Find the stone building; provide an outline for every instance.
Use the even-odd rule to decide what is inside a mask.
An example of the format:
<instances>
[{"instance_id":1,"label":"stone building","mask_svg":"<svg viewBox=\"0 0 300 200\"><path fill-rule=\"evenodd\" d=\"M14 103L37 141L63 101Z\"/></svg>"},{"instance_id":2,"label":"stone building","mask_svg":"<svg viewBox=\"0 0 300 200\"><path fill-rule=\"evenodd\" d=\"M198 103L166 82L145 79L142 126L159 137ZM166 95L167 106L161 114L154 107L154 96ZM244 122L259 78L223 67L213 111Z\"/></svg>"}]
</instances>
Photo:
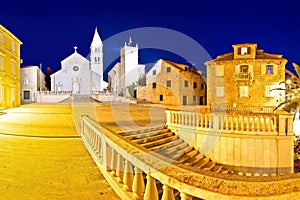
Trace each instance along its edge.
<instances>
[{"instance_id":1,"label":"stone building","mask_svg":"<svg viewBox=\"0 0 300 200\"><path fill-rule=\"evenodd\" d=\"M287 60L281 57L283 55L265 53L263 50L258 49L257 44L247 44L240 44L232 45L233 49L233 52L218 56L216 59L206 62L207 70L208 95L209 101L212 105L219 104L236 107L242 106L277 106L283 99L285 91L273 90L274 88L285 87L285 67Z\"/></svg>"},{"instance_id":2,"label":"stone building","mask_svg":"<svg viewBox=\"0 0 300 200\"><path fill-rule=\"evenodd\" d=\"M109 87L112 92L116 94L121 96L126 95L124 96L129 96L128 92L127 87L134 83L135 84L137 84L137 82L141 76L145 75L145 65L139 64L138 61L138 45L133 45L131 38L130 37L129 42L125 42L124 47L121 48L120 53L120 62L116 63L114 67L109 71L108 76Z\"/></svg>"},{"instance_id":3,"label":"stone building","mask_svg":"<svg viewBox=\"0 0 300 200\"><path fill-rule=\"evenodd\" d=\"M103 81L103 44L96 28L95 32L90 48L91 51L90 56L90 61L86 58L81 55L77 52L77 47L74 47L75 50L73 54L61 61L61 68L62 69L51 75L51 90L57 92L71 92L72 94L87 95L94 93L102 92L107 86L107 82Z\"/></svg>"},{"instance_id":4,"label":"stone building","mask_svg":"<svg viewBox=\"0 0 300 200\"><path fill-rule=\"evenodd\" d=\"M158 103L166 105L172 105L176 106L181 105L206 105L206 84L201 71L192 68L186 65L160 59L149 71L146 76L146 86L143 91L142 89L138 90L138 98L147 100L154 103Z\"/></svg>"},{"instance_id":5,"label":"stone building","mask_svg":"<svg viewBox=\"0 0 300 200\"><path fill-rule=\"evenodd\" d=\"M25 66L23 67L22 67L20 72L21 98L21 103L23 104L36 102L36 95L38 91L40 91L45 88L45 82L44 80L45 76L38 66Z\"/></svg>"},{"instance_id":6,"label":"stone building","mask_svg":"<svg viewBox=\"0 0 300 200\"><path fill-rule=\"evenodd\" d=\"M20 64L22 61L20 58L20 46L22 42L8 30L0 24L0 108L6 108L15 107L20 105Z\"/></svg>"}]
</instances>

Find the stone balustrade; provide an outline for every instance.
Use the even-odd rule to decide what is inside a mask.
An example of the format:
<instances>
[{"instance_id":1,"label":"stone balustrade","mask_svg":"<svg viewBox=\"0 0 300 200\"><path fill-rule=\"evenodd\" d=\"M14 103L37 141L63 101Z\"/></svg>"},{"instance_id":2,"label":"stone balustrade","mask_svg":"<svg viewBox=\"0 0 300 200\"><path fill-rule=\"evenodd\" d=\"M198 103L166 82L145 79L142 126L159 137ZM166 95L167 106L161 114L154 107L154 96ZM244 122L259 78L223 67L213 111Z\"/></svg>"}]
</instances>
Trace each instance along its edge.
<instances>
[{"instance_id":1,"label":"stone balustrade","mask_svg":"<svg viewBox=\"0 0 300 200\"><path fill-rule=\"evenodd\" d=\"M123 199L137 199L154 200L158 199L171 200L179 197L183 200L190 200L194 197L205 199L300 199L300 174L292 174L279 176L257 177L252 176L224 175L191 167L176 163L161 155L140 146L126 139L119 134L110 132L91 119L87 116L81 116L81 138L99 168L116 193ZM192 118L185 115L181 115L182 118L175 120L184 120L185 123L193 124ZM207 119L202 123L207 127L212 127L212 121L210 116L206 116Z\"/></svg>"},{"instance_id":2,"label":"stone balustrade","mask_svg":"<svg viewBox=\"0 0 300 200\"><path fill-rule=\"evenodd\" d=\"M226 133L248 134L277 135L293 135L292 124L293 126L293 116L286 114L282 115L276 114L249 114L245 115L237 114L213 113L206 114L191 112L174 111L166 110L167 118L167 126L181 126L194 127L199 130L208 131L209 129L214 130L221 130Z\"/></svg>"}]
</instances>

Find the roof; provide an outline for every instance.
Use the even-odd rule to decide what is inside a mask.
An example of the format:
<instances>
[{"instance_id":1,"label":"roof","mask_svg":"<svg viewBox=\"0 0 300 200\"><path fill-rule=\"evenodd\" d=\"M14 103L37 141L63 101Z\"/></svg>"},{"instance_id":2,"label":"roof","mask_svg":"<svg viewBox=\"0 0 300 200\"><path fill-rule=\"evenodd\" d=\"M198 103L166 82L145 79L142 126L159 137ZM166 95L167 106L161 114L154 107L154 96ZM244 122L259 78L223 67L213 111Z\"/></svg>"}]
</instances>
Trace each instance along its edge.
<instances>
[{"instance_id":1,"label":"roof","mask_svg":"<svg viewBox=\"0 0 300 200\"><path fill-rule=\"evenodd\" d=\"M23 44L19 39L8 30L6 28L0 24L0 30L1 30L8 35L17 42L21 45L22 44Z\"/></svg>"},{"instance_id":2,"label":"roof","mask_svg":"<svg viewBox=\"0 0 300 200\"><path fill-rule=\"evenodd\" d=\"M199 75L202 75L202 71L198 70L195 69L190 67L190 66L183 64L176 63L171 61L163 60L165 59L160 59L162 64L165 65L166 65L177 68L182 70L186 70L186 68L190 69L188 70Z\"/></svg>"},{"instance_id":3,"label":"roof","mask_svg":"<svg viewBox=\"0 0 300 200\"><path fill-rule=\"evenodd\" d=\"M94 46L98 46L103 43L102 42L102 41L98 33L97 28L97 26L95 30L95 31L91 45L91 46L96 47Z\"/></svg>"},{"instance_id":4,"label":"roof","mask_svg":"<svg viewBox=\"0 0 300 200\"><path fill-rule=\"evenodd\" d=\"M256 52L255 60L256 59L285 59L281 57L283 56L279 54L273 54L265 53L264 50L257 49ZM217 56L217 58L212 61L225 61L234 60L234 53L232 52L224 54L223 55ZM249 59L248 57L247 59Z\"/></svg>"}]
</instances>

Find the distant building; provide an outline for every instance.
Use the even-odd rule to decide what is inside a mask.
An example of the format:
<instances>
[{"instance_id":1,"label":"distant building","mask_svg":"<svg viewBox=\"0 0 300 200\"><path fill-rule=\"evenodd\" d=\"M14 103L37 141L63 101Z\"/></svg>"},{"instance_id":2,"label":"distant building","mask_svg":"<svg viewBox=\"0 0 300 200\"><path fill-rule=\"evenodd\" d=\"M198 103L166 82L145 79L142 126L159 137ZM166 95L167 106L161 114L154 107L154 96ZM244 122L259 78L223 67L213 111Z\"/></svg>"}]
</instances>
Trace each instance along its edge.
<instances>
[{"instance_id":1,"label":"distant building","mask_svg":"<svg viewBox=\"0 0 300 200\"><path fill-rule=\"evenodd\" d=\"M126 95L124 96L129 96L127 89L127 87L131 85L132 83L137 84L138 81L141 76L145 75L145 65L138 64L138 46L136 43L135 47L132 43L131 37L128 43L125 42L124 47L121 49L120 54L121 60L109 71L108 75L109 87L112 92L116 94L121 96Z\"/></svg>"},{"instance_id":2,"label":"distant building","mask_svg":"<svg viewBox=\"0 0 300 200\"><path fill-rule=\"evenodd\" d=\"M0 24L0 108L6 108L15 107L20 105L20 64L22 61L20 58L20 45L23 43L9 31L4 27Z\"/></svg>"},{"instance_id":3,"label":"distant building","mask_svg":"<svg viewBox=\"0 0 300 200\"><path fill-rule=\"evenodd\" d=\"M21 68L20 72L21 98L21 103L24 104L36 102L36 96L37 92L45 89L45 82L44 80L45 76L38 66L26 66Z\"/></svg>"},{"instance_id":4,"label":"distant building","mask_svg":"<svg viewBox=\"0 0 300 200\"><path fill-rule=\"evenodd\" d=\"M77 47L74 47L75 50L73 54L61 61L61 68L62 69L51 75L51 90L57 92L70 92L75 95L77 94L84 95L88 95L94 93L102 92L107 87L107 83L103 79L103 44L96 28L94 36L90 48L91 51L90 56L90 61L81 55L77 51Z\"/></svg>"},{"instance_id":5,"label":"distant building","mask_svg":"<svg viewBox=\"0 0 300 200\"><path fill-rule=\"evenodd\" d=\"M206 84L201 71L192 68L186 65L160 59L149 71L146 76L146 84L145 91L141 88L138 92L138 99L144 99L153 103L159 103L161 104L178 106L181 105L206 105Z\"/></svg>"},{"instance_id":6,"label":"distant building","mask_svg":"<svg viewBox=\"0 0 300 200\"><path fill-rule=\"evenodd\" d=\"M236 107L237 106L277 106L283 99L284 95L284 91L274 90L273 89L281 87L285 87L285 66L287 62L281 55L265 53L264 51L257 48L257 44L249 44L239 44L233 45L233 52L218 56L216 59L206 62L207 70L207 78L209 101L212 105L219 104Z\"/></svg>"}]
</instances>

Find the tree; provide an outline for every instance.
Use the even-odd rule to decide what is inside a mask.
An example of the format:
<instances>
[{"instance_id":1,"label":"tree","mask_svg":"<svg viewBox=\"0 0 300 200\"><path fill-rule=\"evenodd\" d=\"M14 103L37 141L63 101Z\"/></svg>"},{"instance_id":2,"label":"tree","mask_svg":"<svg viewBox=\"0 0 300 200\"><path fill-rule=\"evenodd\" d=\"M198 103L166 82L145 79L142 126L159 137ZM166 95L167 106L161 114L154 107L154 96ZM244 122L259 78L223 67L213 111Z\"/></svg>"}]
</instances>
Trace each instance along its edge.
<instances>
[{"instance_id":1,"label":"tree","mask_svg":"<svg viewBox=\"0 0 300 200\"><path fill-rule=\"evenodd\" d=\"M51 79L50 75L52 75L52 71L50 67L48 67L46 72L45 79L45 85L48 91L51 91Z\"/></svg>"},{"instance_id":2,"label":"tree","mask_svg":"<svg viewBox=\"0 0 300 200\"><path fill-rule=\"evenodd\" d=\"M142 75L138 80L138 85L141 86L146 86L146 75Z\"/></svg>"},{"instance_id":3,"label":"tree","mask_svg":"<svg viewBox=\"0 0 300 200\"><path fill-rule=\"evenodd\" d=\"M136 85L134 82L129 86L127 87L128 89L128 91L132 98L133 96L134 98L134 92Z\"/></svg>"},{"instance_id":4,"label":"tree","mask_svg":"<svg viewBox=\"0 0 300 200\"><path fill-rule=\"evenodd\" d=\"M295 69L296 74L286 69L286 75L287 73L290 77L286 82L286 88L277 88L274 90L285 90L286 94L285 96L285 100L276 107L275 109L277 109L281 107L288 112L298 112L300 107L300 67L295 63L293 63L294 71Z\"/></svg>"}]
</instances>

